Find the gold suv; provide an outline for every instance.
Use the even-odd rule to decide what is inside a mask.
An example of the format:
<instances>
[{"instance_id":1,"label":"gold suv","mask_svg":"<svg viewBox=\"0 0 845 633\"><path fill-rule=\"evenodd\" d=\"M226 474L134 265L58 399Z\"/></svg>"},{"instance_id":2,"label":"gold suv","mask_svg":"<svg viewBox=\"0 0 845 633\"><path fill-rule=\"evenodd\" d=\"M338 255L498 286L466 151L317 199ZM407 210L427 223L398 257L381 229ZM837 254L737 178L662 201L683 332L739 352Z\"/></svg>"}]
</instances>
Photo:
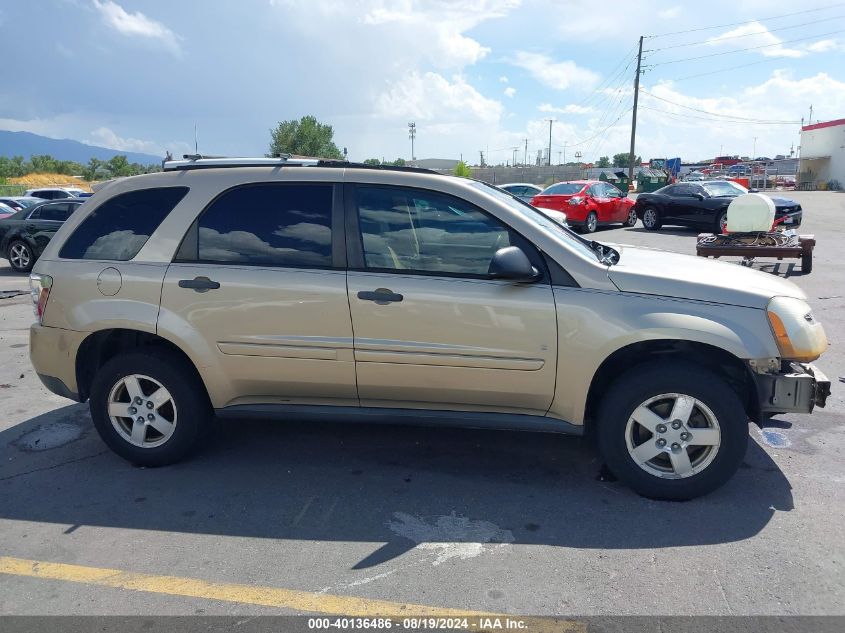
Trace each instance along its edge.
<instances>
[{"instance_id":1,"label":"gold suv","mask_svg":"<svg viewBox=\"0 0 845 633\"><path fill-rule=\"evenodd\" d=\"M122 457L142 465L163 465L182 459L197 446L217 417L339 418L596 435L604 461L618 477L640 493L657 498L687 499L716 489L736 471L746 450L749 419L759 423L778 412L810 412L827 398L831 383L810 363L826 349L826 336L796 285L773 276L725 263L584 239L509 194L484 183L411 168L375 168L347 163L285 159L206 159L197 156L167 163L163 172L118 180L98 191L63 225L40 258L30 279L38 322L31 327L31 360L46 387L77 402L89 400L93 422L105 442Z\"/></svg>"}]
</instances>

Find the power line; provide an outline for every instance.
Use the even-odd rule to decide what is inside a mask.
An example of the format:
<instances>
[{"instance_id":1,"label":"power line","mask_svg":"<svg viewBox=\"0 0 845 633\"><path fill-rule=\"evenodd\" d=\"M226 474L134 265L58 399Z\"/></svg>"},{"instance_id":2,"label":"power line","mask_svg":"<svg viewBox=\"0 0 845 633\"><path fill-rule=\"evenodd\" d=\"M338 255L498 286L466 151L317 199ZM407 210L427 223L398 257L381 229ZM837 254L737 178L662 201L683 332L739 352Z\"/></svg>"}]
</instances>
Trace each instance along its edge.
<instances>
[{"instance_id":1,"label":"power line","mask_svg":"<svg viewBox=\"0 0 845 633\"><path fill-rule=\"evenodd\" d=\"M755 118L750 118L711 112L697 108L681 104L653 94L641 88L640 92L648 96L670 104L679 107L701 113L716 117L735 119L740 121L755 122L764 122L774 124L796 124L800 121L782 120L766 120Z\"/></svg>"},{"instance_id":2,"label":"power line","mask_svg":"<svg viewBox=\"0 0 845 633\"><path fill-rule=\"evenodd\" d=\"M767 20L774 20L799 15L827 10L841 6L845 6L845 2L841 2L822 7L790 13L743 21L696 28L647 36L644 36L649 39L689 33L740 25Z\"/></svg>"},{"instance_id":3,"label":"power line","mask_svg":"<svg viewBox=\"0 0 845 633\"><path fill-rule=\"evenodd\" d=\"M652 111L661 113L679 120L696 119L706 121L713 123L726 124L751 125L795 125L800 122L789 122L769 121L759 120L759 121L743 119L736 120L730 119L723 119L686 114L668 111L644 105L638 107Z\"/></svg>"},{"instance_id":4,"label":"power line","mask_svg":"<svg viewBox=\"0 0 845 633\"><path fill-rule=\"evenodd\" d=\"M724 41L765 34L763 32L757 31L733 36L710 38L693 42L687 42L648 50L643 52L652 53L667 50L698 45L720 43ZM823 22L827 22L845 17L845 14L835 16L787 26L771 29L764 27L766 32L771 33L798 28ZM748 23L750 24L754 22L754 21Z\"/></svg>"},{"instance_id":5,"label":"power line","mask_svg":"<svg viewBox=\"0 0 845 633\"><path fill-rule=\"evenodd\" d=\"M728 72L737 69L765 63L769 63L783 61L784 57L772 57L755 61L748 63L722 68L716 70L704 72L673 79L669 79L676 82L716 74Z\"/></svg>"},{"instance_id":6,"label":"power line","mask_svg":"<svg viewBox=\"0 0 845 633\"><path fill-rule=\"evenodd\" d=\"M567 143L566 146L569 147L574 147L582 145L594 139L603 134L616 125L621 118L633 109L633 107L629 107L624 111L610 124L602 130L598 132L592 136L575 143Z\"/></svg>"},{"instance_id":7,"label":"power line","mask_svg":"<svg viewBox=\"0 0 845 633\"><path fill-rule=\"evenodd\" d=\"M833 31L776 43L758 46L719 52L710 54L659 62L646 66L649 68L691 61L725 55L748 51L755 50L799 42L840 33L845 32L844 28Z\"/></svg>"}]
</instances>

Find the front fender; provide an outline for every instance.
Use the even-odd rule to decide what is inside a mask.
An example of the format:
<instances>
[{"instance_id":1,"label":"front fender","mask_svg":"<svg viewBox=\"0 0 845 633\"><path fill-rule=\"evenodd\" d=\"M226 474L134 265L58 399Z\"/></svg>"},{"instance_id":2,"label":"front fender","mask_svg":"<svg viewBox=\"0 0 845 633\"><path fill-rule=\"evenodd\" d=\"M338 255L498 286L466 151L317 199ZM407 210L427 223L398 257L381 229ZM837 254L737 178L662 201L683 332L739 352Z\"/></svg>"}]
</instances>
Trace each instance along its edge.
<instances>
[{"instance_id":1,"label":"front fender","mask_svg":"<svg viewBox=\"0 0 845 633\"><path fill-rule=\"evenodd\" d=\"M764 310L758 309L619 292L572 288L555 288L559 340L558 377L554 399L549 414L576 424L583 424L587 396L592 380L604 361L617 351L632 344L660 340L673 340L698 343L718 348L741 360L780 356Z\"/></svg>"}]
</instances>

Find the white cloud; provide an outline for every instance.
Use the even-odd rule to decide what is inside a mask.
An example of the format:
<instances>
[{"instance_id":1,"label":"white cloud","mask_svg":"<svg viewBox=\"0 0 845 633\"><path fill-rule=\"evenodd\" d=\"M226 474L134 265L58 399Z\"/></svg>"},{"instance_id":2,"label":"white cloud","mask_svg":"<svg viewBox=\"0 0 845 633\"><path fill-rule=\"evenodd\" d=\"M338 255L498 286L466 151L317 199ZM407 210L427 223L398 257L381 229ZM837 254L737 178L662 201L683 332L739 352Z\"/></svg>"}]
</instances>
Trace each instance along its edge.
<instances>
[{"instance_id":1,"label":"white cloud","mask_svg":"<svg viewBox=\"0 0 845 633\"><path fill-rule=\"evenodd\" d=\"M547 55L522 51L517 51L514 57L507 61L514 65L528 71L534 79L547 86L557 90L563 90L573 87L584 89L589 89L598 82L599 76L592 71L578 66L575 62L569 60L561 61L555 61Z\"/></svg>"},{"instance_id":2,"label":"white cloud","mask_svg":"<svg viewBox=\"0 0 845 633\"><path fill-rule=\"evenodd\" d=\"M732 46L736 45L735 39L740 39L743 48L765 47L750 51L769 57L801 57L807 53L799 49L785 47L781 45L782 40L771 33L764 25L755 21L706 40L707 45L721 45L727 42Z\"/></svg>"},{"instance_id":3,"label":"white cloud","mask_svg":"<svg viewBox=\"0 0 845 633\"><path fill-rule=\"evenodd\" d=\"M586 114L592 112L593 108L576 104L568 104L563 107L555 107L548 103L543 103L538 106L538 110L542 112L565 114Z\"/></svg>"},{"instance_id":4,"label":"white cloud","mask_svg":"<svg viewBox=\"0 0 845 633\"><path fill-rule=\"evenodd\" d=\"M515 88L509 86L509 87L505 88L503 94L511 99L516 93L517 92Z\"/></svg>"},{"instance_id":5,"label":"white cloud","mask_svg":"<svg viewBox=\"0 0 845 633\"><path fill-rule=\"evenodd\" d=\"M500 102L485 97L473 87L460 75L453 76L451 82L438 73L430 72L422 74L414 72L394 82L388 90L376 98L376 110L378 115L386 118L401 119L411 118L415 120L435 122L439 124L462 123L480 123L484 124L497 123L500 119L504 108Z\"/></svg>"},{"instance_id":6,"label":"white cloud","mask_svg":"<svg viewBox=\"0 0 845 633\"><path fill-rule=\"evenodd\" d=\"M642 95L640 103L644 107L640 112L638 127L637 153L646 156L681 156L686 160L696 160L715 156L724 144L723 154L750 155L754 148L753 137L758 137L756 151L758 155L789 154L790 145L798 145L799 119L807 114L808 103L814 105L814 118L818 115L821 119L841 117L841 104L845 102L845 81L838 80L825 73L796 79L790 72L778 70L761 83L749 85L736 91L730 96L715 96L701 97L687 94L670 82L662 82L645 90L673 102L710 113L761 120L796 121L787 125L736 123L677 106Z\"/></svg>"},{"instance_id":7,"label":"white cloud","mask_svg":"<svg viewBox=\"0 0 845 633\"><path fill-rule=\"evenodd\" d=\"M164 154L162 146L155 142L132 138L123 138L107 127L101 127L94 130L90 133L90 138L82 142L112 149L123 151L153 154Z\"/></svg>"},{"instance_id":8,"label":"white cloud","mask_svg":"<svg viewBox=\"0 0 845 633\"><path fill-rule=\"evenodd\" d=\"M661 19L665 20L677 17L681 12L681 8L676 6L658 11L657 15Z\"/></svg>"},{"instance_id":9,"label":"white cloud","mask_svg":"<svg viewBox=\"0 0 845 633\"><path fill-rule=\"evenodd\" d=\"M509 83L509 79L507 76L503 75L498 78L498 81L506 84Z\"/></svg>"},{"instance_id":10,"label":"white cloud","mask_svg":"<svg viewBox=\"0 0 845 633\"><path fill-rule=\"evenodd\" d=\"M820 40L809 45L805 48L810 52L815 53L821 53L839 51L845 51L845 43L842 42L835 39L823 39L825 40Z\"/></svg>"},{"instance_id":11,"label":"white cloud","mask_svg":"<svg viewBox=\"0 0 845 633\"><path fill-rule=\"evenodd\" d=\"M92 0L94 8L98 11L105 22L112 28L123 35L148 39L157 41L172 53L180 53L179 37L165 25L148 17L139 11L134 13L129 13L121 6L111 0Z\"/></svg>"},{"instance_id":12,"label":"white cloud","mask_svg":"<svg viewBox=\"0 0 845 633\"><path fill-rule=\"evenodd\" d=\"M459 69L476 63L488 55L491 49L465 34L483 22L502 17L521 4L521 0L372 0L316 2L312 0L271 0L271 4L283 11L286 22L295 21L300 29L331 44L337 41L347 42L362 39L380 45L375 55L384 55L384 51L390 51L387 69L401 67L407 59L424 59L438 68ZM340 31L332 30L336 24Z\"/></svg>"}]
</instances>

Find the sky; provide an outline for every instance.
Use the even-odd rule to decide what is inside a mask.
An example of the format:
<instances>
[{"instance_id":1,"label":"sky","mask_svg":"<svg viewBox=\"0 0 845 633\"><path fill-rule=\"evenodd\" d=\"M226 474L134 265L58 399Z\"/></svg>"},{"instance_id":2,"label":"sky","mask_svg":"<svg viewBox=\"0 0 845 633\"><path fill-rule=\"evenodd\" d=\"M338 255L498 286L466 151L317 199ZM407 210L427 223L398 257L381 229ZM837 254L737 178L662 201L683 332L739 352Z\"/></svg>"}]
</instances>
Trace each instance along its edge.
<instances>
[{"instance_id":1,"label":"sky","mask_svg":"<svg viewBox=\"0 0 845 633\"><path fill-rule=\"evenodd\" d=\"M268 151L271 129L280 121L311 115L334 127L336 145L348 148L349 160L411 158L407 122L416 122L415 157L461 159L477 164L483 151L488 164L512 161L533 160L548 143L551 118L552 162L581 159L585 163L629 149L637 41L645 35L636 152L644 158L680 156L688 162L722 154L772 157L798 147L801 119L827 120L845 117L845 3L760 0L667 3L663 0L612 3L581 0L222 0L4 0L0 7L0 52L7 80L0 94L0 129L31 132L129 151L178 155L193 150L195 124L200 153L257 157Z\"/></svg>"}]
</instances>

